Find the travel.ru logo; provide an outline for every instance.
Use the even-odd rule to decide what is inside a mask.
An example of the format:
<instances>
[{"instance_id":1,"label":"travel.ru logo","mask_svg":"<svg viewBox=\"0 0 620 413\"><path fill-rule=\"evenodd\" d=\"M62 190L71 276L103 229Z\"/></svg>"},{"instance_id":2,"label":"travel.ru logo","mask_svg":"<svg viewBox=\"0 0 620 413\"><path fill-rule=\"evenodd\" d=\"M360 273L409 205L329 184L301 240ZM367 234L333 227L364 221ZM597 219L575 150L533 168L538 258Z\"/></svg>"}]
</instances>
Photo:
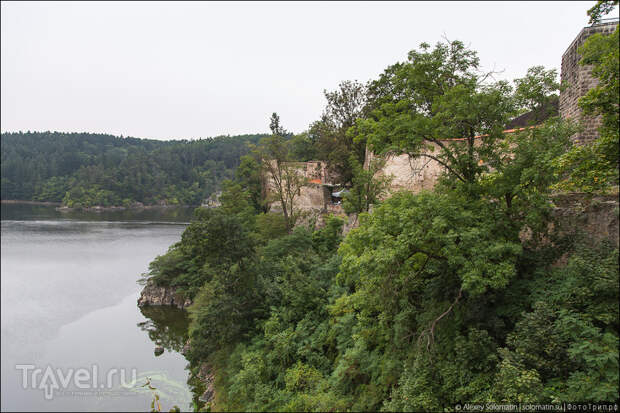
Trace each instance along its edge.
<instances>
[{"instance_id":1,"label":"travel.ru logo","mask_svg":"<svg viewBox=\"0 0 620 413\"><path fill-rule=\"evenodd\" d=\"M19 364L14 367L22 372L22 386L25 390L29 388L43 390L45 399L50 401L53 397L55 392L59 390L64 392L72 385L81 392L82 395L87 394L89 389L91 393L98 392L105 389L109 390L114 388L118 384L123 387L129 387L129 383L135 383L137 376L137 371L134 367L130 370L132 376L128 378L127 369L121 368L113 368L108 370L104 376L104 380L100 380L99 373L99 366L95 364L91 365L90 368L66 368L68 369L54 368L48 364L44 369L31 364Z\"/></svg>"}]
</instances>

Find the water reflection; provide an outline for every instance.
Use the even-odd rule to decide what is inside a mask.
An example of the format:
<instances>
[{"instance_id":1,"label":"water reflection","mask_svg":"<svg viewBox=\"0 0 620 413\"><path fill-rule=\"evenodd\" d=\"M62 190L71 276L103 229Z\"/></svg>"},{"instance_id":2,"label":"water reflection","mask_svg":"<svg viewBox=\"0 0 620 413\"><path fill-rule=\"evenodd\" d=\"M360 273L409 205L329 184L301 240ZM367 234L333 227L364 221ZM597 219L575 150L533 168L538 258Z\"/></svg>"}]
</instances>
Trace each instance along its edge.
<instances>
[{"instance_id":1,"label":"water reflection","mask_svg":"<svg viewBox=\"0 0 620 413\"><path fill-rule=\"evenodd\" d=\"M103 211L99 212L72 211L62 212L53 207L40 205L20 204L1 204L0 208L2 220L62 220L85 221L156 221L160 223L164 221L179 222L189 222L194 211L194 207L177 207L134 210L130 209L124 210Z\"/></svg>"},{"instance_id":2,"label":"water reflection","mask_svg":"<svg viewBox=\"0 0 620 413\"><path fill-rule=\"evenodd\" d=\"M162 346L166 351L172 351L181 352L182 349L188 338L188 332L189 320L186 311L169 306L146 306L139 309L147 320L136 324L141 330L147 332L149 337L154 344Z\"/></svg>"},{"instance_id":3,"label":"water reflection","mask_svg":"<svg viewBox=\"0 0 620 413\"><path fill-rule=\"evenodd\" d=\"M148 309L141 313L136 304L140 289L135 280L147 269L150 261L180 239L184 225L169 216L160 216L165 222L159 221L152 216L125 214L116 221L101 213L70 219L51 207L2 204L0 269L1 367L0 411L146 411L153 396L141 386L149 376L160 392L166 411L175 404L184 410L192 408L192 396L187 385L187 360L175 350L182 347L187 329L186 315L173 308ZM86 368L96 364L103 378L112 369L138 370L137 389L112 389L114 394L72 395L58 393L52 400L45 399L41 389L22 388L22 373L14 367L18 364L31 364L44 369L48 366L64 370ZM153 354L155 340L169 349L158 357Z\"/></svg>"},{"instance_id":4,"label":"water reflection","mask_svg":"<svg viewBox=\"0 0 620 413\"><path fill-rule=\"evenodd\" d=\"M136 324L143 331L147 333L154 346L160 346L167 351L181 353L185 344L188 340L188 329L190 320L186 311L170 306L146 306L139 309L146 320ZM146 374L142 379L148 379L160 386L155 392L159 395L162 400L175 401L175 395L177 398L184 393L177 392L179 385L160 375ZM194 411L199 404L199 398L204 391L204 384L193 375L189 373L187 383L192 395L192 404ZM185 369L192 370L193 366L189 363ZM171 391L171 395L166 394Z\"/></svg>"},{"instance_id":5,"label":"water reflection","mask_svg":"<svg viewBox=\"0 0 620 413\"><path fill-rule=\"evenodd\" d=\"M189 318L187 312L170 306L148 306L140 308L141 313L147 320L136 324L141 330L147 332L149 337L155 346L159 345L169 352L176 352L181 353L184 346L188 339ZM187 384L192 395L192 406L195 411L199 411L198 406L202 406L204 402L201 398L206 389L204 383L199 379L197 374L200 367L189 363L186 368L194 373L188 375ZM166 389L171 388L170 384L164 380L158 380L158 383L166 383Z\"/></svg>"}]
</instances>

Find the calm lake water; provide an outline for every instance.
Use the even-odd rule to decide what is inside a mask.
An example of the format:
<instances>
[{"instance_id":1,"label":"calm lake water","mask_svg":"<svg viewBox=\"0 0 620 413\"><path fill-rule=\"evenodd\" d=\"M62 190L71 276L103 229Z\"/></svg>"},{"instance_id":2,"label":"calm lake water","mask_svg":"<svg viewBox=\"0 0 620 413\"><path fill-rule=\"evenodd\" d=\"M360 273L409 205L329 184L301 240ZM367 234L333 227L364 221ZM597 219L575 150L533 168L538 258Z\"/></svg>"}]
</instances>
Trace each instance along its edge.
<instances>
[{"instance_id":1,"label":"calm lake water","mask_svg":"<svg viewBox=\"0 0 620 413\"><path fill-rule=\"evenodd\" d=\"M141 273L147 272L149 262L178 240L191 216L192 209L132 211L97 213L61 213L50 207L23 205L2 205L1 242L1 409L21 411L149 411L153 393L143 386L148 376L160 396L163 411L167 411L175 404L185 411L192 411L192 394L188 385L187 361L179 352L185 338L187 320L185 312L170 308L139 309L136 304L141 288L137 283ZM165 347L164 353L156 358L154 351L156 341Z\"/></svg>"}]
</instances>

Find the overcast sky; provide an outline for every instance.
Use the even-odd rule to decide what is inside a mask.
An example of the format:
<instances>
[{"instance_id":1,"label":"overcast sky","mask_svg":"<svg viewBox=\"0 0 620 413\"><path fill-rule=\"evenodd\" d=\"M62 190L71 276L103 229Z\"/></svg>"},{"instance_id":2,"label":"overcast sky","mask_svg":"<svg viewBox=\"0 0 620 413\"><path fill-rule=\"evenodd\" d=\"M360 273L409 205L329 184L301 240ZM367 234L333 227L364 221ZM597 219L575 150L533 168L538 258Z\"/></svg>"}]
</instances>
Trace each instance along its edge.
<instances>
[{"instance_id":1,"label":"overcast sky","mask_svg":"<svg viewBox=\"0 0 620 413\"><path fill-rule=\"evenodd\" d=\"M478 52L483 68L506 71L499 77L510 80L524 75L528 67L536 65L560 69L562 54L588 21L586 12L595 2L491 2L299 3L213 3L119 2L103 3L1 2L1 131L36 130L97 132L156 139L190 139L217 135L267 132L270 113L278 112L285 128L299 133L320 116L325 104L323 89L334 90L342 79L365 81L376 78L388 65L406 59L407 52L423 42L434 44L444 36L462 41ZM609 17L619 15L617 9Z\"/></svg>"}]
</instances>

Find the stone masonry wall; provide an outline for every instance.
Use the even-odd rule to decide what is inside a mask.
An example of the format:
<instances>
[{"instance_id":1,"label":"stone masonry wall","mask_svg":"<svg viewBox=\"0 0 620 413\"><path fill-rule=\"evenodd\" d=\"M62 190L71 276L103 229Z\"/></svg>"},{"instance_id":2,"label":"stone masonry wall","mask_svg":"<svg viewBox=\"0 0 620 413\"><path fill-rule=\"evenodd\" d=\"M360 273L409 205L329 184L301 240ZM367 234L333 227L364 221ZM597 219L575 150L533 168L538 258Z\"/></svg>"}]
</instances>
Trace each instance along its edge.
<instances>
[{"instance_id":1,"label":"stone masonry wall","mask_svg":"<svg viewBox=\"0 0 620 413\"><path fill-rule=\"evenodd\" d=\"M443 167L438 163L430 158L422 157L414 159L405 154L400 155L390 155L385 158L385 165L378 174L379 175L391 177L391 181L388 195L395 192L404 190L417 193L423 190L431 190L434 186L443 171ZM368 151L365 166L367 168L369 162L375 155Z\"/></svg>"},{"instance_id":2,"label":"stone masonry wall","mask_svg":"<svg viewBox=\"0 0 620 413\"><path fill-rule=\"evenodd\" d=\"M609 240L615 247L619 247L619 203L617 194L609 195L600 195L590 198L586 194L576 193L556 194L552 199L555 206L553 213L559 219L561 227L559 231L570 234L578 230L583 231L590 236L591 241Z\"/></svg>"},{"instance_id":3,"label":"stone masonry wall","mask_svg":"<svg viewBox=\"0 0 620 413\"><path fill-rule=\"evenodd\" d=\"M617 22L613 23L605 23L583 28L581 31L562 56L561 71L561 81L568 84L567 89L561 92L559 107L560 115L564 118L569 118L582 121L585 128L583 132L575 135L573 138L576 142L583 143L590 143L598 137L598 128L601 123L601 117L587 117L581 114L581 110L578 105L579 98L586 94L588 90L596 86L598 83L597 79L592 76L592 65L580 65L579 61L581 57L578 52L578 48L582 45L589 36L596 33L611 34L615 29Z\"/></svg>"},{"instance_id":4,"label":"stone masonry wall","mask_svg":"<svg viewBox=\"0 0 620 413\"><path fill-rule=\"evenodd\" d=\"M574 136L573 140L579 143L590 143L599 136L598 129L601 123L601 117L584 117L578 105L578 100L599 82L592 75L592 65L579 65L580 56L577 49L594 33L611 34L619 23L614 21L583 28L562 56L561 71L561 80L569 85L561 92L559 102L559 113L564 118L569 118L581 121L584 126L584 131ZM444 169L439 163L431 159L424 157L412 159L407 155L392 155L386 157L386 164L378 174L392 177L388 196L392 193L403 190L410 191L415 193L433 188ZM320 161L298 162L298 171L310 181L316 181L302 188L298 197L295 201L296 207L302 210L327 210L338 206L331 205L330 190L320 184L338 182L337 177L330 177L326 163ZM368 168L370 160L375 156L371 151L367 150L364 168ZM272 205L273 210L279 210L279 204L275 201ZM433 152L438 152L438 147Z\"/></svg>"},{"instance_id":5,"label":"stone masonry wall","mask_svg":"<svg viewBox=\"0 0 620 413\"><path fill-rule=\"evenodd\" d=\"M321 161L310 161L308 162L293 162L288 165L293 166L299 174L308 180L307 184L300 188L298 193L294 201L294 208L301 211L324 210L330 198L330 193L328 189L320 184L327 183L330 178L326 163ZM267 193L273 195L275 192L275 183L270 175L267 181ZM281 212L281 202L276 200L270 203L270 210L274 212Z\"/></svg>"}]
</instances>

